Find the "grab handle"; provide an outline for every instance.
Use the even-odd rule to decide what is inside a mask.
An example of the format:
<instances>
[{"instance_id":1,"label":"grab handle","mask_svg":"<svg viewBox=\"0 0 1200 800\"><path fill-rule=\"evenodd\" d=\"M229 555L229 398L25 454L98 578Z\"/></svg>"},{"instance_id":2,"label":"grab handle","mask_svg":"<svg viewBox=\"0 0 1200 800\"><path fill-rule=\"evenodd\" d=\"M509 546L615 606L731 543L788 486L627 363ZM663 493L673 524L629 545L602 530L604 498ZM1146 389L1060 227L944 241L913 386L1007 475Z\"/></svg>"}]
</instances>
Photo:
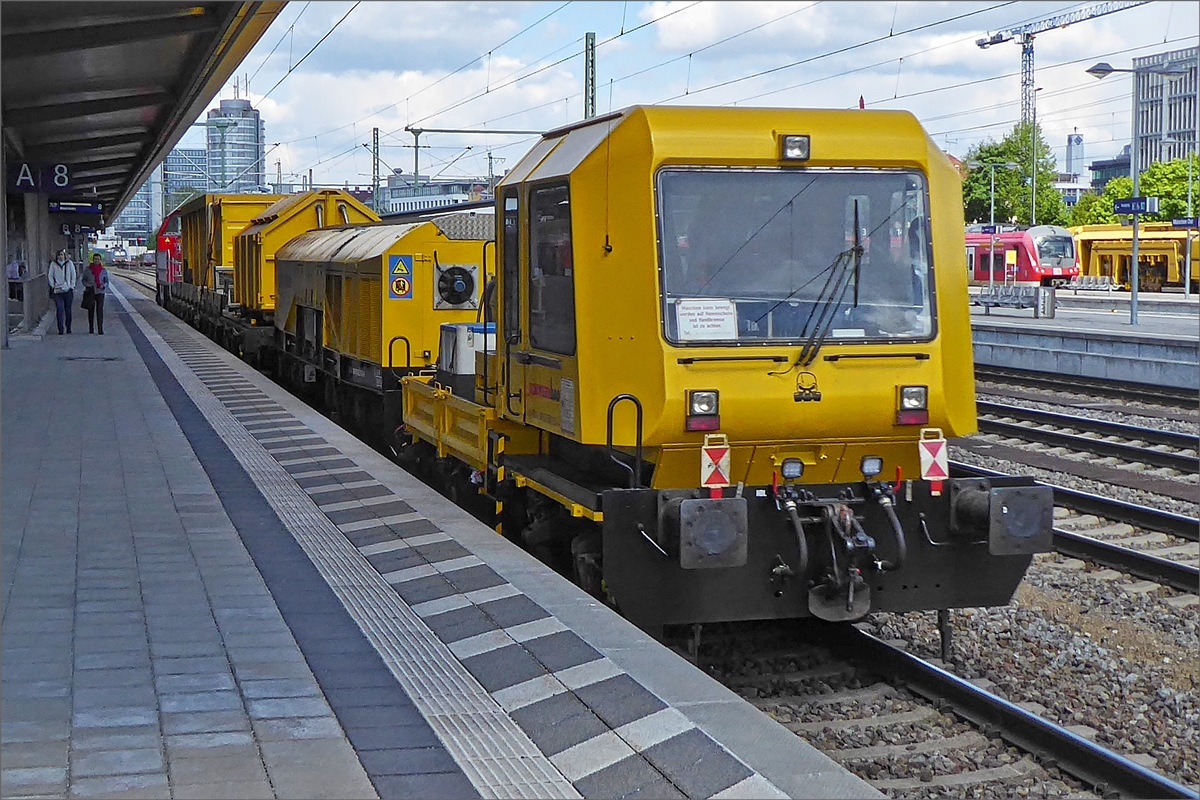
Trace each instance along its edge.
<instances>
[{"instance_id":1,"label":"grab handle","mask_svg":"<svg viewBox=\"0 0 1200 800\"><path fill-rule=\"evenodd\" d=\"M630 489L641 488L641 470L643 450L643 406L635 395L625 393L616 396L609 403L607 414L607 432L606 447L609 457L618 465L630 473ZM623 401L629 401L634 404L636 411L636 426L635 463L632 467L617 457L613 447L613 433L614 413L615 407Z\"/></svg>"}]
</instances>

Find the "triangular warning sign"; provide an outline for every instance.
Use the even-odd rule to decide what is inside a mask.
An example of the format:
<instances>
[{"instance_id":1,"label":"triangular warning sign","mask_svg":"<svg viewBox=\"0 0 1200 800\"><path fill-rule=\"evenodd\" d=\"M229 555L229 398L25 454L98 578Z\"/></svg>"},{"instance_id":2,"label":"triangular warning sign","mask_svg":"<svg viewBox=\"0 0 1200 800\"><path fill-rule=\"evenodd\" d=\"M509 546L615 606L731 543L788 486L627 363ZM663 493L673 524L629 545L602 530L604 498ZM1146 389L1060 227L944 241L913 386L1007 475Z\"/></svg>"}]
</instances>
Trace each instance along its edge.
<instances>
[{"instance_id":1,"label":"triangular warning sign","mask_svg":"<svg viewBox=\"0 0 1200 800\"><path fill-rule=\"evenodd\" d=\"M946 442L939 429L926 429L921 432L922 437L918 442L918 447L922 479L932 481L939 481L948 478L948 450L946 446Z\"/></svg>"},{"instance_id":2,"label":"triangular warning sign","mask_svg":"<svg viewBox=\"0 0 1200 800\"><path fill-rule=\"evenodd\" d=\"M730 447L726 444L714 446L702 446L701 451L701 477L700 486L707 488L718 488L730 485L729 475L730 471ZM724 440L724 436L714 436L705 439Z\"/></svg>"},{"instance_id":3,"label":"triangular warning sign","mask_svg":"<svg viewBox=\"0 0 1200 800\"><path fill-rule=\"evenodd\" d=\"M392 275L407 275L411 272L409 270L403 261L397 261L392 271Z\"/></svg>"}]
</instances>

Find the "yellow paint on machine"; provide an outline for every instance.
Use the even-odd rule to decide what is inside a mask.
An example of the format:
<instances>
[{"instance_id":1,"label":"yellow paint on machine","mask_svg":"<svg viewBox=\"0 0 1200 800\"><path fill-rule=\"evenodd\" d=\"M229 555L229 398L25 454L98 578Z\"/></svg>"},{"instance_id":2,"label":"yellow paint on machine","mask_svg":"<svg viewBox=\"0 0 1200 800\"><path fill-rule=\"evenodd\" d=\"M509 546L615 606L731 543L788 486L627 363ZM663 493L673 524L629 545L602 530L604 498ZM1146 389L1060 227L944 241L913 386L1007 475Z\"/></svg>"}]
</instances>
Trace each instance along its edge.
<instances>
[{"instance_id":1,"label":"yellow paint on machine","mask_svg":"<svg viewBox=\"0 0 1200 800\"><path fill-rule=\"evenodd\" d=\"M205 194L193 198L180 208L183 281L209 289L228 288L232 297L234 253L234 239L263 211L285 196L275 194Z\"/></svg>"},{"instance_id":2,"label":"yellow paint on machine","mask_svg":"<svg viewBox=\"0 0 1200 800\"><path fill-rule=\"evenodd\" d=\"M330 227L378 222L380 217L345 190L321 189L283 197L252 218L251 224L236 237L234 244L234 264L233 301L247 311L263 315L273 314L277 298L275 269L276 251L289 241L306 232Z\"/></svg>"},{"instance_id":3,"label":"yellow paint on machine","mask_svg":"<svg viewBox=\"0 0 1200 800\"><path fill-rule=\"evenodd\" d=\"M479 277L484 275L484 250L493 231L491 213L476 215L450 215L413 223L338 226L304 233L280 248L275 256L279 303L274 322L278 329L296 335L299 308L317 309L322 315L322 346L386 368L429 368L436 359L441 324L476 322L482 280L478 281L468 307L445 307L439 301L435 255L439 265L456 264L472 268ZM397 278L406 281L408 293L394 291Z\"/></svg>"}]
</instances>

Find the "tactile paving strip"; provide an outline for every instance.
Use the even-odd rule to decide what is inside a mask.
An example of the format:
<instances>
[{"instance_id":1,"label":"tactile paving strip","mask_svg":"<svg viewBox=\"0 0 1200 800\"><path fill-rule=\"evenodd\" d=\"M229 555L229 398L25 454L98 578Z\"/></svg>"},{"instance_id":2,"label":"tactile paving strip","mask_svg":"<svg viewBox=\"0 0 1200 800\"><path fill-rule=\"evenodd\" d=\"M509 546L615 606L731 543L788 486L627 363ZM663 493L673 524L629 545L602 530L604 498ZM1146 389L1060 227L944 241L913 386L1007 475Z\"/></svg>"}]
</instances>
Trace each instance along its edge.
<instances>
[{"instance_id":1,"label":"tactile paving strip","mask_svg":"<svg viewBox=\"0 0 1200 800\"><path fill-rule=\"evenodd\" d=\"M181 355L181 369L194 375L220 404L227 426L218 432L226 442L239 431L246 454L271 455L307 497L292 493L277 504L295 519L312 513L312 502L346 539L306 531L308 554L337 550L327 572L339 574L336 558L354 558L346 538L420 618L403 620L457 657L472 682L499 705L549 760L584 795L613 792L698 797L784 797L782 792L648 691L402 501L239 374L222 351L146 303L158 319L137 320L159 332L162 345ZM385 661L397 657L421 666L402 684L425 696L424 710L442 741L459 740L480 765L474 772L456 754L455 758L482 791L498 789L509 797L515 778L490 762L496 752L524 767L527 750L499 749L491 736L482 750L470 724L463 726L461 703L445 704L444 686L427 680L427 666L434 666L388 644L388 632L363 628L373 642L382 641ZM504 720L492 720L494 704L484 716L489 732L504 728ZM520 782L545 795L536 776L522 774ZM195 381L184 387L196 399ZM279 479L269 467L262 474ZM369 615L373 609L369 598L364 608Z\"/></svg>"},{"instance_id":2,"label":"tactile paving strip","mask_svg":"<svg viewBox=\"0 0 1200 800\"><path fill-rule=\"evenodd\" d=\"M255 439L131 304L122 298L132 317L210 424L257 484L277 514L292 533L400 683L426 717L453 758L484 797L581 797L568 780L561 774L443 644L400 599L367 560L353 548L286 471ZM194 352L212 352L197 347Z\"/></svg>"}]
</instances>

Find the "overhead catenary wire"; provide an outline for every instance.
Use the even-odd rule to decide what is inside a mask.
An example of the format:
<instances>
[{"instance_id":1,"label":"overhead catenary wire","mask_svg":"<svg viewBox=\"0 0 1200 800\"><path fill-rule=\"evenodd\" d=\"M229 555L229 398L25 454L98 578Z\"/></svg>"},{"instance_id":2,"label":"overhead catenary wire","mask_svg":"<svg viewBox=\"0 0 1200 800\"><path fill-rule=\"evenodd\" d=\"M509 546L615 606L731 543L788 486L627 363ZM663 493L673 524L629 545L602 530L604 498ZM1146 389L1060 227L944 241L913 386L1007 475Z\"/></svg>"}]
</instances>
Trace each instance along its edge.
<instances>
[{"instance_id":1,"label":"overhead catenary wire","mask_svg":"<svg viewBox=\"0 0 1200 800\"><path fill-rule=\"evenodd\" d=\"M357 0L354 4L296 63L290 67L287 71L257 102L261 103L280 85L330 36L361 3L361 0Z\"/></svg>"},{"instance_id":2,"label":"overhead catenary wire","mask_svg":"<svg viewBox=\"0 0 1200 800\"><path fill-rule=\"evenodd\" d=\"M254 80L285 38L291 33L293 33L296 24L311 4L311 0L308 1L293 20L275 45L262 61L254 72L247 81L247 85Z\"/></svg>"}]
</instances>

